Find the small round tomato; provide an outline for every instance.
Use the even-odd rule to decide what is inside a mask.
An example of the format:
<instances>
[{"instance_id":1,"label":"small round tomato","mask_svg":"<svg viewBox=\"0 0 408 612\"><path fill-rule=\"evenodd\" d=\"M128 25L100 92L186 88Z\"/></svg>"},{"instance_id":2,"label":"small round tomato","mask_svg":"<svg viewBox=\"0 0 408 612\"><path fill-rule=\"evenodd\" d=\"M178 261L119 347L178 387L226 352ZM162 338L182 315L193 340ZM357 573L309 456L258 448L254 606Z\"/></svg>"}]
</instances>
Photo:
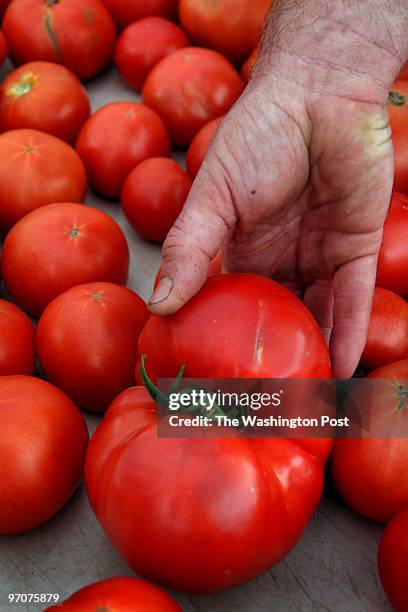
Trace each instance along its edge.
<instances>
[{"instance_id":1,"label":"small round tomato","mask_svg":"<svg viewBox=\"0 0 408 612\"><path fill-rule=\"evenodd\" d=\"M259 51L259 46L256 46L248 58L243 65L241 69L240 75L245 85L249 82L258 57Z\"/></svg>"},{"instance_id":2,"label":"small round tomato","mask_svg":"<svg viewBox=\"0 0 408 612\"><path fill-rule=\"evenodd\" d=\"M163 242L181 211L191 188L192 183L186 172L173 160L164 158L153 158L144 161L133 170L126 181L123 189L121 202L123 210L129 222L145 239L159 242Z\"/></svg>"},{"instance_id":3,"label":"small round tomato","mask_svg":"<svg viewBox=\"0 0 408 612\"><path fill-rule=\"evenodd\" d=\"M219 0L215 2L208 2L208 0L180 0L180 20L183 28L192 40L198 45L216 50L235 63L240 64L247 58L254 46L259 42L268 10L271 4L271 0Z\"/></svg>"},{"instance_id":4,"label":"small round tomato","mask_svg":"<svg viewBox=\"0 0 408 612\"><path fill-rule=\"evenodd\" d=\"M91 282L102 281L125 284L127 279L129 263L129 254L126 239L118 224L108 215L92 207L69 203L61 203L40 208L27 215L14 226L7 236L3 250L3 275L5 284L13 299L26 310L38 317L53 299L68 289L77 285Z\"/></svg>"},{"instance_id":5,"label":"small round tomato","mask_svg":"<svg viewBox=\"0 0 408 612\"><path fill-rule=\"evenodd\" d=\"M59 390L43 380L26 376L2 376L0 380L0 421L1 427L0 450L0 463L2 467L2 477L0 481L0 534L12 534L22 532L35 528L48 520L66 504L82 478L85 453L88 442L88 430L82 415L72 401Z\"/></svg>"},{"instance_id":6,"label":"small round tomato","mask_svg":"<svg viewBox=\"0 0 408 612\"><path fill-rule=\"evenodd\" d=\"M85 587L70 596L64 603L48 608L43 612L96 612L100 610L119 612L182 612L178 604L162 589L150 582L140 579L128 577L117 577L100 581Z\"/></svg>"},{"instance_id":7,"label":"small round tomato","mask_svg":"<svg viewBox=\"0 0 408 612\"><path fill-rule=\"evenodd\" d=\"M221 55L213 51L206 49L188 47L175 52L160 61L151 72L145 82L143 89L143 101L161 116L169 131L173 143L182 146L187 146L202 127L210 121L226 113L242 92L242 82L238 74L231 64Z\"/></svg>"},{"instance_id":8,"label":"small round tomato","mask_svg":"<svg viewBox=\"0 0 408 612\"><path fill-rule=\"evenodd\" d=\"M388 290L377 287L375 290L367 340L361 359L361 364L369 369L373 369L381 367L396 361L408 358L408 303L398 295Z\"/></svg>"},{"instance_id":9,"label":"small round tomato","mask_svg":"<svg viewBox=\"0 0 408 612\"><path fill-rule=\"evenodd\" d=\"M117 24L120 28L124 28L132 23L151 16L157 16L168 19L176 20L178 12L178 8L179 0L103 0L103 2L108 9Z\"/></svg>"},{"instance_id":10,"label":"small round tomato","mask_svg":"<svg viewBox=\"0 0 408 612\"><path fill-rule=\"evenodd\" d=\"M16 306L4 300L0 299L0 376L19 374L33 375L35 371L35 334L33 325L27 316Z\"/></svg>"},{"instance_id":11,"label":"small round tomato","mask_svg":"<svg viewBox=\"0 0 408 612\"><path fill-rule=\"evenodd\" d=\"M407 578L408 556L408 508L394 517L386 528L381 539L378 551L378 567L379 573L384 590L393 609L399 612L406 612L408 609L408 583Z\"/></svg>"},{"instance_id":12,"label":"small round tomato","mask_svg":"<svg viewBox=\"0 0 408 612\"><path fill-rule=\"evenodd\" d=\"M8 48L6 40L1 30L0 32L0 65L3 64L6 59L8 55Z\"/></svg>"},{"instance_id":13,"label":"small round tomato","mask_svg":"<svg viewBox=\"0 0 408 612\"><path fill-rule=\"evenodd\" d=\"M66 143L50 135L35 130L24 129L10 131L0 135L0 233L6 232L21 218L36 208L52 203L65 202L83 202L87 191L87 179L85 169L77 153Z\"/></svg>"},{"instance_id":14,"label":"small round tomato","mask_svg":"<svg viewBox=\"0 0 408 612\"><path fill-rule=\"evenodd\" d=\"M408 195L408 141L407 137L408 131L408 82L404 81L397 81L392 86L388 98L388 110L392 132L392 138L394 147L395 165L394 190Z\"/></svg>"},{"instance_id":15,"label":"small round tomato","mask_svg":"<svg viewBox=\"0 0 408 612\"><path fill-rule=\"evenodd\" d=\"M189 42L183 31L175 24L165 19L158 17L149 17L131 24L125 29L118 40L115 52L115 62L118 69L128 86L136 90L140 90L146 78L154 66L163 58L177 50L188 46Z\"/></svg>"},{"instance_id":16,"label":"small round tomato","mask_svg":"<svg viewBox=\"0 0 408 612\"><path fill-rule=\"evenodd\" d=\"M36 60L61 63L83 80L96 76L112 62L116 35L115 25L110 15L100 0L21 0L11 3L5 14L3 22L3 31L6 38L13 63L18 66Z\"/></svg>"},{"instance_id":17,"label":"small round tomato","mask_svg":"<svg viewBox=\"0 0 408 612\"><path fill-rule=\"evenodd\" d=\"M345 501L357 512L371 519L386 523L397 513L408 506L408 447L406 437L399 437L408 427L408 389L406 383L408 376L408 359L378 369L369 374L369 378L378 379L373 387L364 379L357 383L351 398L360 415L362 430L367 432L362 437L336 439L332 456L332 473L335 486Z\"/></svg>"},{"instance_id":18,"label":"small round tomato","mask_svg":"<svg viewBox=\"0 0 408 612\"><path fill-rule=\"evenodd\" d=\"M380 287L390 290L401 295L408 295L408 197L398 193L394 192L392 197L391 204L385 223L382 243L379 255L376 284Z\"/></svg>"},{"instance_id":19,"label":"small round tomato","mask_svg":"<svg viewBox=\"0 0 408 612\"><path fill-rule=\"evenodd\" d=\"M138 359L138 341L140 333L148 318L147 308L141 298L132 291L124 287L108 283L90 283L72 288L59 296L48 305L39 322L37 330L37 347L38 355L47 378L54 384L60 388L80 406L91 411L101 411L107 408L115 396L133 383L135 366Z\"/></svg>"},{"instance_id":20,"label":"small round tomato","mask_svg":"<svg viewBox=\"0 0 408 612\"><path fill-rule=\"evenodd\" d=\"M64 67L48 62L38 62L29 63L12 72L5 78L0 87L0 129L4 131L22 128L30 128L51 134L68 142L74 142L82 126L90 114L90 104L86 91L76 76Z\"/></svg>"},{"instance_id":21,"label":"small round tomato","mask_svg":"<svg viewBox=\"0 0 408 612\"><path fill-rule=\"evenodd\" d=\"M135 166L147 158L161 156L168 156L170 151L170 145L167 131L160 117L152 110L145 105L129 102L115 102L102 107L90 117L83 127L78 138L76 148L86 167L91 184L98 191L106 196L113 198L119 197L126 179Z\"/></svg>"},{"instance_id":22,"label":"small round tomato","mask_svg":"<svg viewBox=\"0 0 408 612\"><path fill-rule=\"evenodd\" d=\"M224 117L222 116L207 123L197 134L191 143L187 153L186 160L187 170L191 178L194 180L207 153L209 147L214 137L216 132Z\"/></svg>"}]
</instances>

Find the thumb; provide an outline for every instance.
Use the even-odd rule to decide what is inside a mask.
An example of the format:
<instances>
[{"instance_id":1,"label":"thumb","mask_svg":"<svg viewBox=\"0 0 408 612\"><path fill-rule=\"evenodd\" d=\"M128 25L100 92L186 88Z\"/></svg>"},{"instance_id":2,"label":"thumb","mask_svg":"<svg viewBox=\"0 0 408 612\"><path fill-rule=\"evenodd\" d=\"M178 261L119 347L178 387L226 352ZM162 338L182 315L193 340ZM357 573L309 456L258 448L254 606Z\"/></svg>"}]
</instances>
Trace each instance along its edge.
<instances>
[{"instance_id":1,"label":"thumb","mask_svg":"<svg viewBox=\"0 0 408 612\"><path fill-rule=\"evenodd\" d=\"M202 167L196 178L182 212L171 229L163 245L163 259L161 267L161 280L150 299L149 308L153 315L164 316L174 313L199 291L207 278L210 262L220 249L224 240L237 221L232 199L232 189L226 176L225 168L218 161L215 147L212 147L204 162Z\"/></svg>"}]
</instances>

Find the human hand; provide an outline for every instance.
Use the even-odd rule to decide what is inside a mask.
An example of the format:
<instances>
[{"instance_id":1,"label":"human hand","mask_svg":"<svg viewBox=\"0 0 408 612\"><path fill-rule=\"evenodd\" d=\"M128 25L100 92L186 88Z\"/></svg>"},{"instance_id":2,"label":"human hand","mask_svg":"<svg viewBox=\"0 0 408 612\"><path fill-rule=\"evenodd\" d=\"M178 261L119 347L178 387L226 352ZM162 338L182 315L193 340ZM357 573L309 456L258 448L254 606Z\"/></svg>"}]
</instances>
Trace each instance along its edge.
<instances>
[{"instance_id":1,"label":"human hand","mask_svg":"<svg viewBox=\"0 0 408 612\"><path fill-rule=\"evenodd\" d=\"M388 87L405 58L379 44L365 41L364 56L357 73L350 49L363 44L361 32L351 32L350 39L341 41L347 52L328 59L327 47L339 45L331 23L321 22L317 29L325 44L318 46L313 38L316 25L311 21L310 35L301 34L291 46L278 38L280 15L273 21L270 50L266 41L253 79L220 128L194 184L184 209L164 244L161 283L149 303L152 313L165 316L175 311L199 290L206 278L209 262L222 246L225 269L232 271L245 271L266 275L287 286L301 296L316 318L330 346L335 376L350 377L358 363L366 338L383 226L390 199L393 177L393 152L386 108Z\"/></svg>"}]
</instances>

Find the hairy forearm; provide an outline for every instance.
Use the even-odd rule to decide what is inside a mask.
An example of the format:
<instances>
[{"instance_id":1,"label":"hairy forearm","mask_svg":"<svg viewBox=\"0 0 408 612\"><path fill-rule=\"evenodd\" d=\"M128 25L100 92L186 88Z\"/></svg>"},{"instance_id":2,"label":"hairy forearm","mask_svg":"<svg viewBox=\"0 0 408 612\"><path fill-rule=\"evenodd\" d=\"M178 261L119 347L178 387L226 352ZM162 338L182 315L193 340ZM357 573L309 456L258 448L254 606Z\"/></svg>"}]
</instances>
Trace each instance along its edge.
<instances>
[{"instance_id":1,"label":"hairy forearm","mask_svg":"<svg viewBox=\"0 0 408 612\"><path fill-rule=\"evenodd\" d=\"M408 58L408 0L275 0L268 21L257 66L258 76L284 77L315 91L344 95L367 101L383 101L387 90L403 64Z\"/></svg>"}]
</instances>

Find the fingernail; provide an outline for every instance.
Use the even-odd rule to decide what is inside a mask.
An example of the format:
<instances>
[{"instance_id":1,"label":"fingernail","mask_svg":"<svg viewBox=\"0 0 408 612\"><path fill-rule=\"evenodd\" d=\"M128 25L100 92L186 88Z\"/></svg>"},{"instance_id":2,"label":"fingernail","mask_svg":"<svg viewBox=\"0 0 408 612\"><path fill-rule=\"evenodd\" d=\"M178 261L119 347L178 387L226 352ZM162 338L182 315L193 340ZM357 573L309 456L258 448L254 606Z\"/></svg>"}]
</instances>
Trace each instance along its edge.
<instances>
[{"instance_id":1,"label":"fingernail","mask_svg":"<svg viewBox=\"0 0 408 612\"><path fill-rule=\"evenodd\" d=\"M149 301L149 306L155 305L164 301L168 298L173 287L173 280L168 277L161 279L159 284L153 293Z\"/></svg>"}]
</instances>

